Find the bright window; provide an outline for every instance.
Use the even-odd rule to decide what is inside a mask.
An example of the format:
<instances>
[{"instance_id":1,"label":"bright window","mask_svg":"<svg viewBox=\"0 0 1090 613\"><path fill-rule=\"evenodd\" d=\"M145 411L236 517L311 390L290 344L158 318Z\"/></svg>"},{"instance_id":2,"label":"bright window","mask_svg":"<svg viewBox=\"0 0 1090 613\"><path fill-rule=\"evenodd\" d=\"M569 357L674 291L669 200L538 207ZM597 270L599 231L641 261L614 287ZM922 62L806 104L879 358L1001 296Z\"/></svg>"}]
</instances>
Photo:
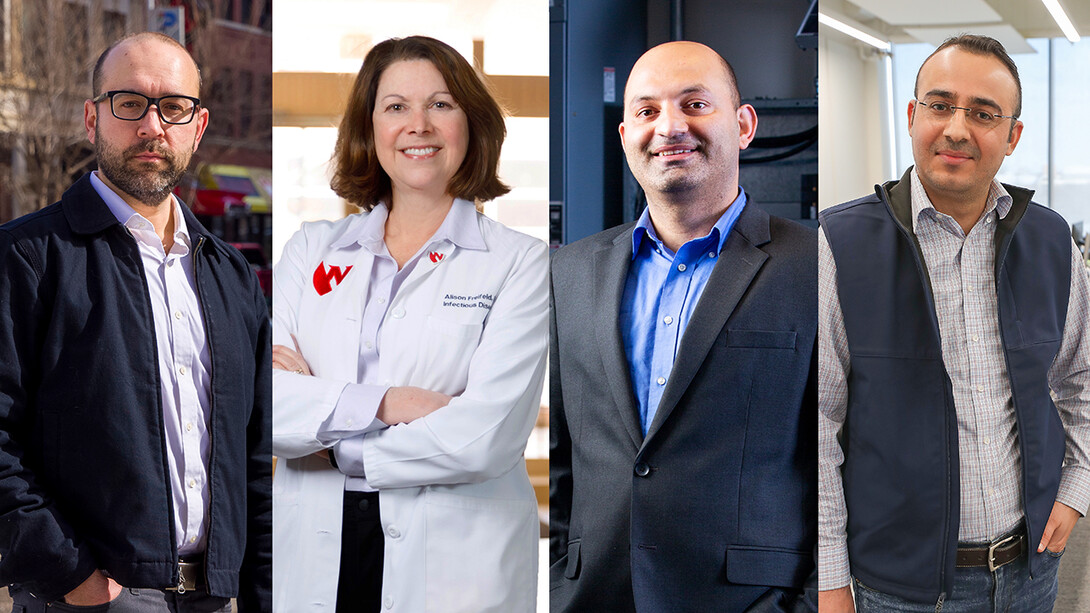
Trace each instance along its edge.
<instances>
[{"instance_id":1,"label":"bright window","mask_svg":"<svg viewBox=\"0 0 1090 613\"><path fill-rule=\"evenodd\" d=\"M1006 159L997 176L1000 181L1035 190L1034 201L1057 210L1071 224L1084 223L1083 232L1090 230L1090 160L1086 153L1086 144L1090 139L1090 123L1085 120L1086 109L1090 107L1090 40L1072 44L1063 39L1028 39L1029 44L1038 52L1011 56L1018 66L1023 92L1021 120L1025 126L1015 152ZM893 70L898 168L905 169L913 163L907 120L907 105L913 98L913 88L917 70L934 48L927 43L893 45Z\"/></svg>"}]
</instances>

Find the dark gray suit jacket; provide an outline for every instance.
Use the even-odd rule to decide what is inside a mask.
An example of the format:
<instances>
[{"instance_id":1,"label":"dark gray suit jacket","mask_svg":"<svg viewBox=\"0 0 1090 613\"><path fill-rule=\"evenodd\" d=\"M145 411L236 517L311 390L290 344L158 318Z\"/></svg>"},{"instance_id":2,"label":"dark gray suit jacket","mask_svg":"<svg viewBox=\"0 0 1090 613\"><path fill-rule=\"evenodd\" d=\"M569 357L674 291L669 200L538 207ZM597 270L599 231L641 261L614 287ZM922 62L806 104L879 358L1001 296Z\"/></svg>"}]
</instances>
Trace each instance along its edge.
<instances>
[{"instance_id":1,"label":"dark gray suit jacket","mask_svg":"<svg viewBox=\"0 0 1090 613\"><path fill-rule=\"evenodd\" d=\"M642 436L619 325L620 304L632 255L630 223L566 246L554 255L551 272L552 298L550 476L551 611L665 612L816 611L814 556L816 541L816 231L769 215L750 200L732 230L682 338L674 367L646 437Z\"/></svg>"}]
</instances>

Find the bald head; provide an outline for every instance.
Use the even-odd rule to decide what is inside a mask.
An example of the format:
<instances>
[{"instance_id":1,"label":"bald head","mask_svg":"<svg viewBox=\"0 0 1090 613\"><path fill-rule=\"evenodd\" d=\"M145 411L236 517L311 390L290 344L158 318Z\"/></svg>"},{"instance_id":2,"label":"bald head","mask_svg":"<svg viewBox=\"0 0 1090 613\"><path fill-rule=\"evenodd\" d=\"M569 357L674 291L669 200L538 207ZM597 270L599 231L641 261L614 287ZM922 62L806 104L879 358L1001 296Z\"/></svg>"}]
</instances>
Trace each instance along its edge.
<instances>
[{"instance_id":1,"label":"bald head","mask_svg":"<svg viewBox=\"0 0 1090 613\"><path fill-rule=\"evenodd\" d=\"M173 38L157 32L143 32L130 34L114 42L101 53L96 62L93 73L93 97L102 93L107 72L117 66L125 55L134 53L143 54L164 54L164 61L177 61L183 58L191 65L196 84L196 90L190 95L199 96L202 81L199 68L187 50Z\"/></svg>"},{"instance_id":2,"label":"bald head","mask_svg":"<svg viewBox=\"0 0 1090 613\"><path fill-rule=\"evenodd\" d=\"M651 75L662 74L694 67L716 64L721 68L721 75L731 94L731 99L735 109L742 105L733 68L725 59L708 46L693 41L675 41L661 44L650 49L641 56L632 68L625 91L625 102L627 106L632 84Z\"/></svg>"}]
</instances>

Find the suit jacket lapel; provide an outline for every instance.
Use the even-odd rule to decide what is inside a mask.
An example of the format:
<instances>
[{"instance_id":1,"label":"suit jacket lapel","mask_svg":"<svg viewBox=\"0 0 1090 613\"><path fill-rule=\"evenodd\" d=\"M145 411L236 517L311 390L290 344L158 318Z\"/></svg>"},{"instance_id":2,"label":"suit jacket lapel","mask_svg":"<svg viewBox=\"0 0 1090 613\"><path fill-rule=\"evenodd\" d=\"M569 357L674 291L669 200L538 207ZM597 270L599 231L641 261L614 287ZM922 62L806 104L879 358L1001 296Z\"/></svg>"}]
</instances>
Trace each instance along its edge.
<instances>
[{"instance_id":1,"label":"suit jacket lapel","mask_svg":"<svg viewBox=\"0 0 1090 613\"><path fill-rule=\"evenodd\" d=\"M769 216L750 199L733 227L682 337L674 365L644 442L644 446L651 440L681 399L720 333L768 257L759 247L770 241Z\"/></svg>"},{"instance_id":2,"label":"suit jacket lapel","mask_svg":"<svg viewBox=\"0 0 1090 613\"><path fill-rule=\"evenodd\" d=\"M600 348L604 368L619 416L635 447L639 447L643 438L639 422L637 403L634 393L620 329L619 316L628 269L632 259L631 230L621 233L609 244L594 254L594 278L600 281L594 289L596 312L592 315L597 343Z\"/></svg>"}]
</instances>

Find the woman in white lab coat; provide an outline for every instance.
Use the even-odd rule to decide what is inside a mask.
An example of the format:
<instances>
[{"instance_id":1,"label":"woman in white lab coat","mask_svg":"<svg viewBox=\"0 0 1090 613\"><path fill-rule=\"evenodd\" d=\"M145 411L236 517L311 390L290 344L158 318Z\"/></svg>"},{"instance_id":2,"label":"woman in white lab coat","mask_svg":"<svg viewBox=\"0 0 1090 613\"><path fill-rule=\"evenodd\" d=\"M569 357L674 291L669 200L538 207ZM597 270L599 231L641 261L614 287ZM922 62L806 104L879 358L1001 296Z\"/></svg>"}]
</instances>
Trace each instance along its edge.
<instances>
[{"instance_id":1,"label":"woman in white lab coat","mask_svg":"<svg viewBox=\"0 0 1090 613\"><path fill-rule=\"evenodd\" d=\"M479 213L474 205L508 192L495 173L505 131L501 109L468 63L448 45L423 36L384 41L369 51L352 91L335 150L332 189L364 211L339 221L308 223L288 242L274 272L274 453L280 458L274 481L274 608L278 613L408 611L521 613L535 608L538 526L535 500L522 455L538 410L547 344L547 248L542 242L509 229Z\"/></svg>"}]
</instances>

